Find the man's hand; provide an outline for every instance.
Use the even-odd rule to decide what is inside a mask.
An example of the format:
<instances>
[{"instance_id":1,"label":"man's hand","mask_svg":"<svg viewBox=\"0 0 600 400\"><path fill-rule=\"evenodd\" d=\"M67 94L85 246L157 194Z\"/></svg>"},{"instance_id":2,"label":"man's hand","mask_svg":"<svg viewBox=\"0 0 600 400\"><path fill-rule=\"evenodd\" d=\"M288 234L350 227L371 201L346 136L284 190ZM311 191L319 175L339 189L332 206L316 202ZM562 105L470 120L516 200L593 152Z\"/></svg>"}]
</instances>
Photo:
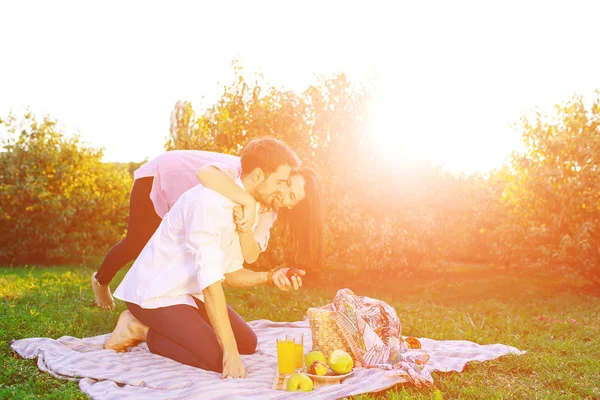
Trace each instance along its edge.
<instances>
[{"instance_id":1,"label":"man's hand","mask_svg":"<svg viewBox=\"0 0 600 400\"><path fill-rule=\"evenodd\" d=\"M272 283L281 290L286 291L294 290L298 290L302 285L302 281L301 276L305 276L306 272L298 269L296 270L299 276L292 276L290 280L286 275L289 269L290 268L281 268L272 273Z\"/></svg>"},{"instance_id":2,"label":"man's hand","mask_svg":"<svg viewBox=\"0 0 600 400\"><path fill-rule=\"evenodd\" d=\"M256 205L250 206L241 206L239 205L234 207L234 221L236 224L236 228L239 232L244 233L250 233L252 230L256 216Z\"/></svg>"},{"instance_id":3,"label":"man's hand","mask_svg":"<svg viewBox=\"0 0 600 400\"><path fill-rule=\"evenodd\" d=\"M223 372L220 378L224 379L228 377L237 378L244 378L247 376L245 368L243 364L240 356L238 352L230 352L232 353L224 352L223 355Z\"/></svg>"},{"instance_id":4,"label":"man's hand","mask_svg":"<svg viewBox=\"0 0 600 400\"><path fill-rule=\"evenodd\" d=\"M215 282L207 287L202 291L204 298L209 321L213 328L219 345L223 351L223 362L222 360L223 371L222 378L231 377L243 377L246 373L240 358L237 345L229 317L225 297L222 286L220 282Z\"/></svg>"}]
</instances>

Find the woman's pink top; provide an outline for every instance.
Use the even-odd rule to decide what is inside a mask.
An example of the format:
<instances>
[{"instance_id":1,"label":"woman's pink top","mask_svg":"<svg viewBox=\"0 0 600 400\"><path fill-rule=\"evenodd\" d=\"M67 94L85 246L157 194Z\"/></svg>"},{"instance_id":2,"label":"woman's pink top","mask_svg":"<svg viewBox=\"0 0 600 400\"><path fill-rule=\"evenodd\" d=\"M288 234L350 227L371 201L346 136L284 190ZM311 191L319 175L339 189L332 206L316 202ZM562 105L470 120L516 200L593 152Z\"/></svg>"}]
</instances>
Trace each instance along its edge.
<instances>
[{"instance_id":1,"label":"woman's pink top","mask_svg":"<svg viewBox=\"0 0 600 400\"><path fill-rule=\"evenodd\" d=\"M200 184L196 176L198 169L207 165L212 165L231 176L235 180L241 176L241 166L239 157L230 155L212 152L195 150L173 150L162 154L144 164L134 172L134 179L146 177L154 177L150 196L157 214L162 219L183 193L196 185ZM276 218L277 214L271 211L258 214L258 220L253 232L255 239L263 251L266 249L270 235L270 230Z\"/></svg>"}]
</instances>

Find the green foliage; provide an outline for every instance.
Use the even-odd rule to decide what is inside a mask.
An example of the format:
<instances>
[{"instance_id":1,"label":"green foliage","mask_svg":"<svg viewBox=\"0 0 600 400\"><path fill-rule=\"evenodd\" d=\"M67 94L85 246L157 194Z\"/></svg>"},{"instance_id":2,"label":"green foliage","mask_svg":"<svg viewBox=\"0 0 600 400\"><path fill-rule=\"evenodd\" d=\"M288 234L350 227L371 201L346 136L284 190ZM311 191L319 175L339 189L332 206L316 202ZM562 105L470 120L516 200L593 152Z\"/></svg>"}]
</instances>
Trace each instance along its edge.
<instances>
[{"instance_id":1,"label":"green foliage","mask_svg":"<svg viewBox=\"0 0 600 400\"><path fill-rule=\"evenodd\" d=\"M556 108L555 115L524 118L517 127L523 136L524 152L514 154L511 164L488 175L456 176L432 165L380 161L369 128L369 104L373 88L350 82L343 73L320 79L300 93L271 86L260 74L248 80L239 64L234 64L235 77L215 105L197 113L188 102L177 102L173 111L167 149L200 149L236 155L250 139L267 135L278 137L295 149L304 163L315 167L322 182L326 229L325 272L364 276L364 272L381 273L389 277L404 277L442 259L532 267L538 271L558 270L600 280L600 133L600 95L588 106L579 96ZM102 164L100 151L83 146L77 138L67 139L47 117L41 124L27 114L20 123L11 117L4 122L10 134L3 139L0 155L0 224L0 261L14 263L78 260L101 254L124 233L132 174L141 163ZM280 228L275 223L268 252L261 256L256 267L262 270L295 262Z\"/></svg>"},{"instance_id":2,"label":"green foliage","mask_svg":"<svg viewBox=\"0 0 600 400\"><path fill-rule=\"evenodd\" d=\"M521 123L522 138L526 147L525 152L514 154L511 170L507 169L498 176L506 185L501 198L507 217L499 230L497 241L502 254L509 259L529 262L542 268L559 269L583 274L592 279L600 281L600 91L589 108L582 97L574 97L565 104L556 106L556 113L550 116L538 114L532 118L523 117Z\"/></svg>"},{"instance_id":3,"label":"green foliage","mask_svg":"<svg viewBox=\"0 0 600 400\"><path fill-rule=\"evenodd\" d=\"M520 127L526 151L516 155L511 165L489 175L454 176L430 165L402 165L380 161L368 131L370 88L350 83L343 74L320 80L300 94L271 87L260 75L252 84L245 79L239 66L235 65L236 77L216 105L197 116L189 103L178 103L174 109L168 148L202 149L236 154L249 139L265 135L277 136L297 150L304 162L315 166L321 176L326 207L328 269L338 268L361 275L365 270L405 276L434 258L486 262L494 259L507 264L528 264L543 270L550 266L576 271L594 279L599 277L600 189L598 162L600 153L598 127L600 105L597 99L589 110L579 97L563 106L557 106L557 114L551 118L523 119ZM285 263L285 240L275 228L270 252L259 261L268 265Z\"/></svg>"},{"instance_id":4,"label":"green foliage","mask_svg":"<svg viewBox=\"0 0 600 400\"><path fill-rule=\"evenodd\" d=\"M85 261L87 257L97 254L116 242L123 233L126 226L128 211L128 194L132 181L125 169L101 163L102 152L82 144L78 137L68 138L58 128L55 122L46 117L40 123L30 113L18 122L12 115L2 123L6 126L7 136L2 138L0 156L0 224L2 228L0 232L0 260L5 263L17 263L63 261Z\"/></svg>"},{"instance_id":5,"label":"green foliage","mask_svg":"<svg viewBox=\"0 0 600 400\"><path fill-rule=\"evenodd\" d=\"M148 161L146 158L145 160L137 162L111 162L105 163L107 166L116 170L122 170L126 171L133 181L135 171Z\"/></svg>"}]
</instances>

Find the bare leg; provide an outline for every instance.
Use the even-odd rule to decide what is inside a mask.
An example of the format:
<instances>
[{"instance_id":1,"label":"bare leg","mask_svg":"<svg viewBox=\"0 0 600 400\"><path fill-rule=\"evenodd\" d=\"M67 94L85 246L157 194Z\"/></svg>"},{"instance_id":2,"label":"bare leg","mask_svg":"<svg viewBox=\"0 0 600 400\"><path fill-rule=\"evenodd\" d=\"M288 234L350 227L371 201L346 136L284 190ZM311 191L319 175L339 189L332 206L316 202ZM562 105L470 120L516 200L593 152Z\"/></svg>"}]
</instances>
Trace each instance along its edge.
<instances>
[{"instance_id":1,"label":"bare leg","mask_svg":"<svg viewBox=\"0 0 600 400\"><path fill-rule=\"evenodd\" d=\"M161 219L156 213L150 195L153 183L153 177L143 177L135 180L131 191L127 234L123 239L111 247L91 281L96 303L101 309L112 310L116 307L108 285L114 277L116 273L128 263L136 259L160 224Z\"/></svg>"},{"instance_id":2,"label":"bare leg","mask_svg":"<svg viewBox=\"0 0 600 400\"><path fill-rule=\"evenodd\" d=\"M145 342L149 328L134 317L132 313L127 310L120 315L117 325L106 342L104 346L105 349L111 349L119 352L123 352L127 351L127 348L135 346L141 342Z\"/></svg>"}]
</instances>

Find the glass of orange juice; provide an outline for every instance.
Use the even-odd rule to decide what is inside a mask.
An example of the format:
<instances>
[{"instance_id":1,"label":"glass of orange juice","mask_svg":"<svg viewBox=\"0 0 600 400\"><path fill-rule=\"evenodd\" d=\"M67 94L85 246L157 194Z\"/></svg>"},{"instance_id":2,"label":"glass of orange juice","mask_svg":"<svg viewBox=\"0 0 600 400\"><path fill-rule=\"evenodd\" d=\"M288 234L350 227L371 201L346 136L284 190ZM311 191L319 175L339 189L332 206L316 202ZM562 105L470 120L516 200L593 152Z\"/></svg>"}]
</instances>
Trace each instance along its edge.
<instances>
[{"instance_id":1,"label":"glass of orange juice","mask_svg":"<svg viewBox=\"0 0 600 400\"><path fill-rule=\"evenodd\" d=\"M295 356L295 368L298 370L303 368L304 364L304 353L303 338L303 334L295 334L289 334L285 337L294 341L295 353L294 358Z\"/></svg>"},{"instance_id":2,"label":"glass of orange juice","mask_svg":"<svg viewBox=\"0 0 600 400\"><path fill-rule=\"evenodd\" d=\"M295 342L293 338L286 336L282 338L277 338L277 352L278 366L279 374L284 375L290 374L296 371L296 357L297 351Z\"/></svg>"}]
</instances>

